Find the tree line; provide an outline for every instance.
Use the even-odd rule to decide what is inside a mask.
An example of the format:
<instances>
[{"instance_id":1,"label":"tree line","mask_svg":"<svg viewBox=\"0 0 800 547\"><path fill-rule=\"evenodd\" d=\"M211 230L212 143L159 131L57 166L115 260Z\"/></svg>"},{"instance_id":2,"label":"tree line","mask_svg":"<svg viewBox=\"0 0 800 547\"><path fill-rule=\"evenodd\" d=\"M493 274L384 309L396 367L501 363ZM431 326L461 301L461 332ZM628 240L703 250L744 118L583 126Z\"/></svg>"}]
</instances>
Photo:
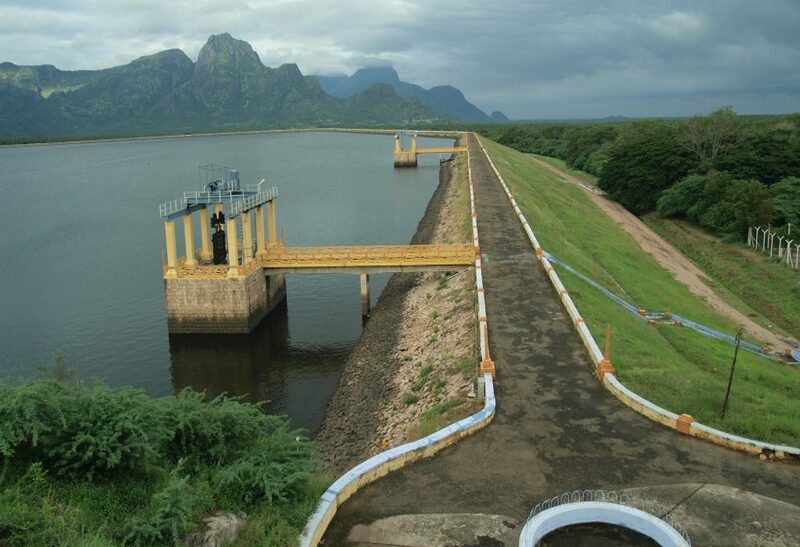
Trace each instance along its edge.
<instances>
[{"instance_id":1,"label":"tree line","mask_svg":"<svg viewBox=\"0 0 800 547\"><path fill-rule=\"evenodd\" d=\"M685 218L724 237L743 239L749 226L770 224L777 227L800 223L800 113L783 116L753 117L738 116L729 106L707 115L681 120L651 120L622 123L501 125L482 127L479 131L490 138L520 151L559 158L572 167L598 176L598 186L633 213L640 215L655 211L663 216Z\"/></svg>"}]
</instances>

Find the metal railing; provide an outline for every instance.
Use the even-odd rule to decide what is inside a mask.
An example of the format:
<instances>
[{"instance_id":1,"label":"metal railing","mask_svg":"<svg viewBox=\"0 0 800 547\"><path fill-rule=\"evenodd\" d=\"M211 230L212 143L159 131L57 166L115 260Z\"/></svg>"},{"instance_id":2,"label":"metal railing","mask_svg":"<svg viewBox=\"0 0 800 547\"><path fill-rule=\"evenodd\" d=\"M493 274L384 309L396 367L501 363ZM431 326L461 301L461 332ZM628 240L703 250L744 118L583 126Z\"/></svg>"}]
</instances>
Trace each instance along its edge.
<instances>
[{"instance_id":1,"label":"metal railing","mask_svg":"<svg viewBox=\"0 0 800 547\"><path fill-rule=\"evenodd\" d=\"M273 200L277 198L277 187L273 187L266 191L262 191L254 195L244 197L244 198L239 201L233 203L231 207L231 215L237 215L250 210L256 207Z\"/></svg>"},{"instance_id":2,"label":"metal railing","mask_svg":"<svg viewBox=\"0 0 800 547\"><path fill-rule=\"evenodd\" d=\"M562 505L585 502L600 502L620 505L634 508L652 515L665 522L675 530L685 541L691 545L691 540L685 528L668 512L662 514L656 502L631 493L600 490L576 490L571 492L566 492L539 503L530 511L527 521L545 511Z\"/></svg>"}]
</instances>

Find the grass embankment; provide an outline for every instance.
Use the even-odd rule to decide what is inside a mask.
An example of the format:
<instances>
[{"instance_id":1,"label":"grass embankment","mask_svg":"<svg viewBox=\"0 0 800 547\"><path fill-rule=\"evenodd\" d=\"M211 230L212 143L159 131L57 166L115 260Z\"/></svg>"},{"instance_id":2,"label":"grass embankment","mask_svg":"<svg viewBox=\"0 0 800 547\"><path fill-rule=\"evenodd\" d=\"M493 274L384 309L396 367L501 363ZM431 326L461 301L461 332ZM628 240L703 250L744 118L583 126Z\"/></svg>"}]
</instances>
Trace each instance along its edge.
<instances>
[{"instance_id":1,"label":"grass embankment","mask_svg":"<svg viewBox=\"0 0 800 547\"><path fill-rule=\"evenodd\" d=\"M582 180L593 186L597 186L598 177L589 173L575 169L567 165L565 161L560 159L536 154L531 154L529 155L544 162L566 173Z\"/></svg>"},{"instance_id":2,"label":"grass embankment","mask_svg":"<svg viewBox=\"0 0 800 547\"><path fill-rule=\"evenodd\" d=\"M256 406L221 398L206 403L202 394L185 391L177 396L151 400L143 392L129 388L115 390L102 386L88 388L75 381L39 380L15 388L0 383L0 545L182 545L187 534L203 531L203 518L227 512L246 517L235 545L285 546L294 544L329 479L320 475L321 462L311 442L301 432L290 430L286 419L265 414Z\"/></svg>"},{"instance_id":3,"label":"grass embankment","mask_svg":"<svg viewBox=\"0 0 800 547\"><path fill-rule=\"evenodd\" d=\"M736 306L754 319L776 332L782 332L800 338L800 274L762 253L740 244L726 242L685 221L663 218L655 214L649 214L642 219L655 231L680 251L707 274L713 287L724 294L732 302L740 301L742 305Z\"/></svg>"},{"instance_id":4,"label":"grass embankment","mask_svg":"<svg viewBox=\"0 0 800 547\"><path fill-rule=\"evenodd\" d=\"M689 329L666 325L652 326L632 315L580 279L560 269L559 274L594 336L602 346L607 323L613 328L611 357L621 381L638 393L664 408L680 413L688 413L703 423L752 438L798 446L800 440L800 368L771 361L744 351L740 352L727 417L722 421L720 415L733 352L731 345L705 337ZM726 333L734 334L738 329L734 322L718 314L665 271L577 187L559 182L558 176L523 154L483 138L484 144L508 183L542 245L546 250L638 307L654 311L672 311Z\"/></svg>"}]
</instances>

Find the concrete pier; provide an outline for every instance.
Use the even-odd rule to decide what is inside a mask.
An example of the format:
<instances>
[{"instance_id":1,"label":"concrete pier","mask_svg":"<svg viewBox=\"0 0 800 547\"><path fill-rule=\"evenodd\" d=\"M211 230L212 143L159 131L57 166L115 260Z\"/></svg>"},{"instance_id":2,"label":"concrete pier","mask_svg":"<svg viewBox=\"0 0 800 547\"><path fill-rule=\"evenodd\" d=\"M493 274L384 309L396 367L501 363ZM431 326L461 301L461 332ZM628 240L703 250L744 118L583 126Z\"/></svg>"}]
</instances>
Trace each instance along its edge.
<instances>
[{"instance_id":1,"label":"concrete pier","mask_svg":"<svg viewBox=\"0 0 800 547\"><path fill-rule=\"evenodd\" d=\"M172 333L248 333L255 328L272 309L285 298L286 292L284 275L265 275L264 269L258 268L246 277L222 279L182 278L164 280L165 285L166 307L168 330Z\"/></svg>"}]
</instances>

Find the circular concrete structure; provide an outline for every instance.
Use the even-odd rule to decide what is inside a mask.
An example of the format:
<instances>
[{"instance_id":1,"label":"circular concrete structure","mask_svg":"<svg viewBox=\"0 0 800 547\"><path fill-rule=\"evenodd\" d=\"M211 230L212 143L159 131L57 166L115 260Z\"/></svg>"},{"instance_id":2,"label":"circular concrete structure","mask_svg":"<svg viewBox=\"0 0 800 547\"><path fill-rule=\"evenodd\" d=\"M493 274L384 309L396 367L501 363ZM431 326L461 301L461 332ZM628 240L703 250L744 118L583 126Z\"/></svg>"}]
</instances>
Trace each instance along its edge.
<instances>
[{"instance_id":1,"label":"circular concrete structure","mask_svg":"<svg viewBox=\"0 0 800 547\"><path fill-rule=\"evenodd\" d=\"M604 502L575 502L557 506L537 514L528 521L521 532L519 543L519 547L535 547L539 541L552 531L577 524L602 523L627 528L647 536L662 546L688 547L690 544L682 535L666 522L644 511L628 506Z\"/></svg>"}]
</instances>

